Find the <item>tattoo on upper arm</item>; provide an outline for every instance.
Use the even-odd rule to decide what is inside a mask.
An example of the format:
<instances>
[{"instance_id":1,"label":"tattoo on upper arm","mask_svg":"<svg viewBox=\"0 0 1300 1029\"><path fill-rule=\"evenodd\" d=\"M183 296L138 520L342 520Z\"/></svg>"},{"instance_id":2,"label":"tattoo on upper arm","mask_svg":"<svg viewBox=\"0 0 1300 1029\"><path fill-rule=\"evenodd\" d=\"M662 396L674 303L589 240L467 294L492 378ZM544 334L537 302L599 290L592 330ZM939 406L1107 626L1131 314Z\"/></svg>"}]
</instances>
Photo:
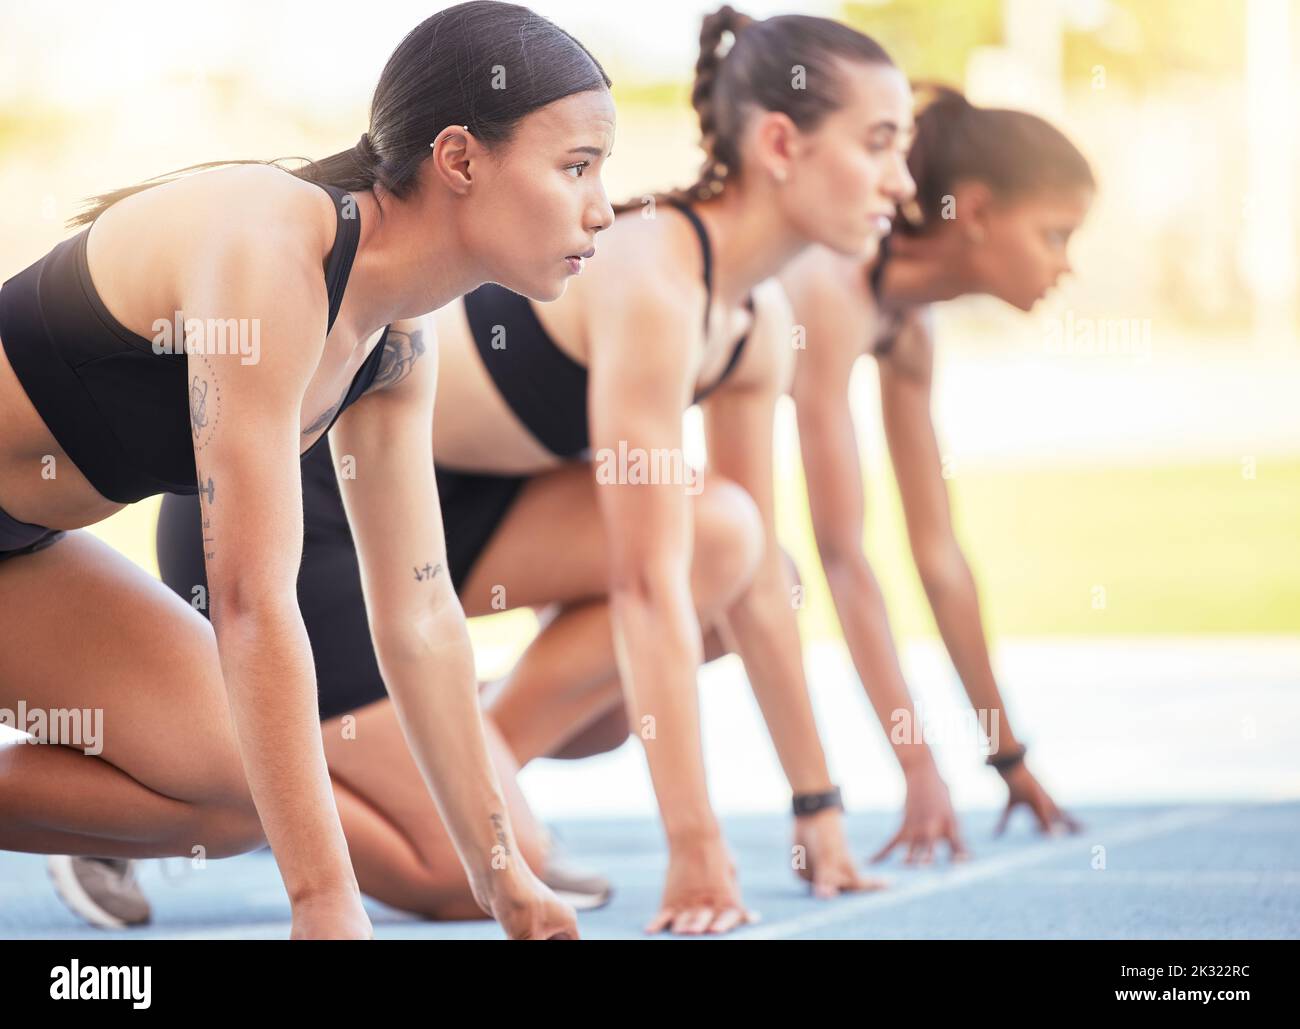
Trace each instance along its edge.
<instances>
[{"instance_id":1,"label":"tattoo on upper arm","mask_svg":"<svg viewBox=\"0 0 1300 1029\"><path fill-rule=\"evenodd\" d=\"M372 388L382 389L397 383L409 373L415 361L425 352L426 346L423 339L423 330L418 329L411 333L390 328L384 345L384 349Z\"/></svg>"},{"instance_id":2,"label":"tattoo on upper arm","mask_svg":"<svg viewBox=\"0 0 1300 1029\"><path fill-rule=\"evenodd\" d=\"M188 405L195 452L201 451L211 442L221 411L221 390L213 375L210 359L205 355L198 355L203 364L202 369L192 373L189 388Z\"/></svg>"},{"instance_id":3,"label":"tattoo on upper arm","mask_svg":"<svg viewBox=\"0 0 1300 1029\"><path fill-rule=\"evenodd\" d=\"M211 560L215 554L215 538L212 531L210 511L215 499L215 486L212 477L205 474L199 456L212 441L221 411L220 386L214 376L210 358L203 354L196 354L203 366L191 374L188 403L195 456L196 482L200 503L203 545L205 560Z\"/></svg>"},{"instance_id":4,"label":"tattoo on upper arm","mask_svg":"<svg viewBox=\"0 0 1300 1029\"><path fill-rule=\"evenodd\" d=\"M395 384L407 375L415 362L426 350L422 329L409 333L389 328L378 370L368 391L382 389ZM305 437L327 428L341 407L345 398L341 398L338 402L315 418L301 433Z\"/></svg>"},{"instance_id":5,"label":"tattoo on upper arm","mask_svg":"<svg viewBox=\"0 0 1300 1029\"><path fill-rule=\"evenodd\" d=\"M302 432L302 436L308 436L327 427L330 423L342 405L344 397L339 399L335 404L315 418Z\"/></svg>"},{"instance_id":6,"label":"tattoo on upper arm","mask_svg":"<svg viewBox=\"0 0 1300 1029\"><path fill-rule=\"evenodd\" d=\"M443 567L441 563L434 565L427 563L422 568L418 566L413 566L415 577L417 581L422 581L434 578L441 572Z\"/></svg>"}]
</instances>

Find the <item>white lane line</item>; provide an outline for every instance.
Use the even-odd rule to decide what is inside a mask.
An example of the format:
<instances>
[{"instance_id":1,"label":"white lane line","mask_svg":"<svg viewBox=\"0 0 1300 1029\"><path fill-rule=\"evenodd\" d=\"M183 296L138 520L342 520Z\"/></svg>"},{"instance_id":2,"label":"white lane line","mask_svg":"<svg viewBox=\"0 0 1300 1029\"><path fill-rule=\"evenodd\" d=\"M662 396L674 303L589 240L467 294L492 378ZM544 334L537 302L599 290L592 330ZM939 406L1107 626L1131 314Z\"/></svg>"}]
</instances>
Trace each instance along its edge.
<instances>
[{"instance_id":1,"label":"white lane line","mask_svg":"<svg viewBox=\"0 0 1300 1029\"><path fill-rule=\"evenodd\" d=\"M1281 886L1300 886L1300 871L1136 871L1107 869L1096 871L1047 870L1026 872L1023 877L1024 882L1060 885L1095 885L1172 887Z\"/></svg>"},{"instance_id":2,"label":"white lane line","mask_svg":"<svg viewBox=\"0 0 1300 1029\"><path fill-rule=\"evenodd\" d=\"M781 921L737 931L724 938L734 940L762 940L785 939L856 919L870 912L941 892L950 891L1046 861L1076 849L1103 845L1109 850L1116 845L1141 840L1220 819L1240 809L1226 807L1206 809L1177 810L1155 818L1144 817L1113 828L1089 832L1085 837L1073 836L1041 842L1021 851L985 861L975 861L969 867L945 868L940 875L908 886L830 901L825 909Z\"/></svg>"}]
</instances>

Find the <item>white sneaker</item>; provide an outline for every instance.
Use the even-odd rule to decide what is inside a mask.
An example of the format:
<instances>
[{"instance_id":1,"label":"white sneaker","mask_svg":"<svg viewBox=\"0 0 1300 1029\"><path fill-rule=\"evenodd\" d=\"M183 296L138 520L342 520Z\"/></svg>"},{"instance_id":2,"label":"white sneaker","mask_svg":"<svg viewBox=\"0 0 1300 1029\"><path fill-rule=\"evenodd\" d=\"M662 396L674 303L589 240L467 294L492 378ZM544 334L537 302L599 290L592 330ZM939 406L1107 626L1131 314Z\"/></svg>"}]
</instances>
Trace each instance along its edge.
<instances>
[{"instance_id":1,"label":"white sneaker","mask_svg":"<svg viewBox=\"0 0 1300 1029\"><path fill-rule=\"evenodd\" d=\"M134 876L133 861L123 858L54 855L47 858L47 868L57 894L68 908L93 926L106 929L120 929L129 926L147 924L151 918L150 905Z\"/></svg>"},{"instance_id":2,"label":"white sneaker","mask_svg":"<svg viewBox=\"0 0 1300 1029\"><path fill-rule=\"evenodd\" d=\"M557 897L570 905L577 911L593 910L604 906L610 902L613 893L612 885L607 877L573 863L564 851L552 830L544 829L548 842L545 865L538 878L553 891Z\"/></svg>"}]
</instances>

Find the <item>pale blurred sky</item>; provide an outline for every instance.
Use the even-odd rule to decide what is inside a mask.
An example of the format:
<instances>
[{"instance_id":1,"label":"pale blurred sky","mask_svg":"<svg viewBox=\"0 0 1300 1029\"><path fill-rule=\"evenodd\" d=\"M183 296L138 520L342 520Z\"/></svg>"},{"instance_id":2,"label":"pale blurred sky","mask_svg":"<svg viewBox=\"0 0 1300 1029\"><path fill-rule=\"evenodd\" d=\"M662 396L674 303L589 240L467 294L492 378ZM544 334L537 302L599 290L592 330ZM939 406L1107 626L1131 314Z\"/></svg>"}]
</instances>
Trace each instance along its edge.
<instances>
[{"instance_id":1,"label":"pale blurred sky","mask_svg":"<svg viewBox=\"0 0 1300 1029\"><path fill-rule=\"evenodd\" d=\"M45 103L74 108L97 105L151 84L218 73L244 76L281 100L317 102L367 100L383 63L406 32L436 11L453 5L417 0L390 0L374 5L293 0L225 0L219 3L178 3L174 0L128 0L110 7L88 0L49 0L43 3L6 1L0 9L0 102L37 98ZM611 71L652 79L690 79L701 17L720 4L678 0L657 0L651 5L595 4L587 0L539 0L528 5L579 37ZM840 5L820 0L746 0L739 8L756 17L792 12L834 15Z\"/></svg>"},{"instance_id":2,"label":"pale blurred sky","mask_svg":"<svg viewBox=\"0 0 1300 1029\"><path fill-rule=\"evenodd\" d=\"M184 4L171 0L127 0L109 7L87 0L0 0L0 113L18 127L2 137L0 189L35 191L35 205L8 205L0 214L0 238L18 255L38 252L56 240L58 227L85 195L193 163L224 158L318 156L351 146L361 131L378 72L404 34L446 3L395 0L367 6L340 0L228 0ZM1296 155L1300 113L1288 25L1300 28L1300 0L1250 0L1255 56L1248 79L1173 74L1158 87L1136 90L1119 77L1105 89L1078 79L1065 93L1058 60L1063 29L1094 30L1125 10L1111 0L1001 0L1006 30L1001 44L977 46L946 73L978 103L1034 110L1062 126L1091 158L1103 184L1096 207L1075 248L1080 275L1069 305L1134 318L1176 316L1184 327L1237 331L1250 311L1258 339L1293 339L1297 306ZM587 0L536 0L530 5L585 41L619 84L690 82L701 19L719 0L647 0L602 4ZM672 106L631 105L620 111L616 156L605 175L612 196L623 197L686 182L698 164L696 121L681 92ZM736 6L757 18L790 11L841 16L839 0L741 0ZM932 0L956 22L968 0ZM884 10L888 0L858 0ZM1279 73L1293 88L1275 88Z\"/></svg>"}]
</instances>

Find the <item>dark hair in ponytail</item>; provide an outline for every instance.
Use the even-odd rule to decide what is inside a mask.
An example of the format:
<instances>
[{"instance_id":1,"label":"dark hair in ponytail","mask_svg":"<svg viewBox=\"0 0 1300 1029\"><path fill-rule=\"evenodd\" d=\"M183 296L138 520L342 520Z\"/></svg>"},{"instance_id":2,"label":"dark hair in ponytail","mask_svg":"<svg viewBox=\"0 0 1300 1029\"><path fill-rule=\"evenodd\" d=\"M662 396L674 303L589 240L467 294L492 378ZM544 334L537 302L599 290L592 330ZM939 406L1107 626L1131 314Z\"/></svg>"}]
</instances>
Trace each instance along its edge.
<instances>
[{"instance_id":1,"label":"dark hair in ponytail","mask_svg":"<svg viewBox=\"0 0 1300 1029\"><path fill-rule=\"evenodd\" d=\"M726 183L741 174L740 137L752 109L784 112L801 130L810 130L845 101L835 59L893 66L893 62L883 47L865 34L829 18L789 14L756 21L726 4L703 19L691 101L698 115L705 159L696 183L666 196L682 201L706 199L721 192ZM637 205L634 201L615 208L624 211Z\"/></svg>"},{"instance_id":2,"label":"dark hair in ponytail","mask_svg":"<svg viewBox=\"0 0 1300 1029\"><path fill-rule=\"evenodd\" d=\"M951 195L959 182L975 180L987 184L999 197L1012 198L1050 189L1095 188L1095 180L1088 161L1067 137L1044 119L1024 111L978 107L970 103L960 91L934 83L915 83L918 100L915 137L908 158L909 170L917 186L916 199L906 206L897 226L900 231L918 236L940 221L944 198Z\"/></svg>"},{"instance_id":3,"label":"dark hair in ponytail","mask_svg":"<svg viewBox=\"0 0 1300 1029\"><path fill-rule=\"evenodd\" d=\"M527 8L494 0L471 0L432 15L409 32L392 53L381 74L371 102L369 127L355 146L315 162L302 158L216 161L188 166L133 186L87 198L86 209L68 221L69 226L89 224L114 203L130 195L197 170L237 164L276 165L282 160L306 161L305 166L285 170L302 179L362 191L379 185L400 199L414 191L421 162L431 153L430 144L447 125L464 125L487 146L509 141L518 122L531 112L573 94L607 88L612 84L600 64L572 35Z\"/></svg>"}]
</instances>

